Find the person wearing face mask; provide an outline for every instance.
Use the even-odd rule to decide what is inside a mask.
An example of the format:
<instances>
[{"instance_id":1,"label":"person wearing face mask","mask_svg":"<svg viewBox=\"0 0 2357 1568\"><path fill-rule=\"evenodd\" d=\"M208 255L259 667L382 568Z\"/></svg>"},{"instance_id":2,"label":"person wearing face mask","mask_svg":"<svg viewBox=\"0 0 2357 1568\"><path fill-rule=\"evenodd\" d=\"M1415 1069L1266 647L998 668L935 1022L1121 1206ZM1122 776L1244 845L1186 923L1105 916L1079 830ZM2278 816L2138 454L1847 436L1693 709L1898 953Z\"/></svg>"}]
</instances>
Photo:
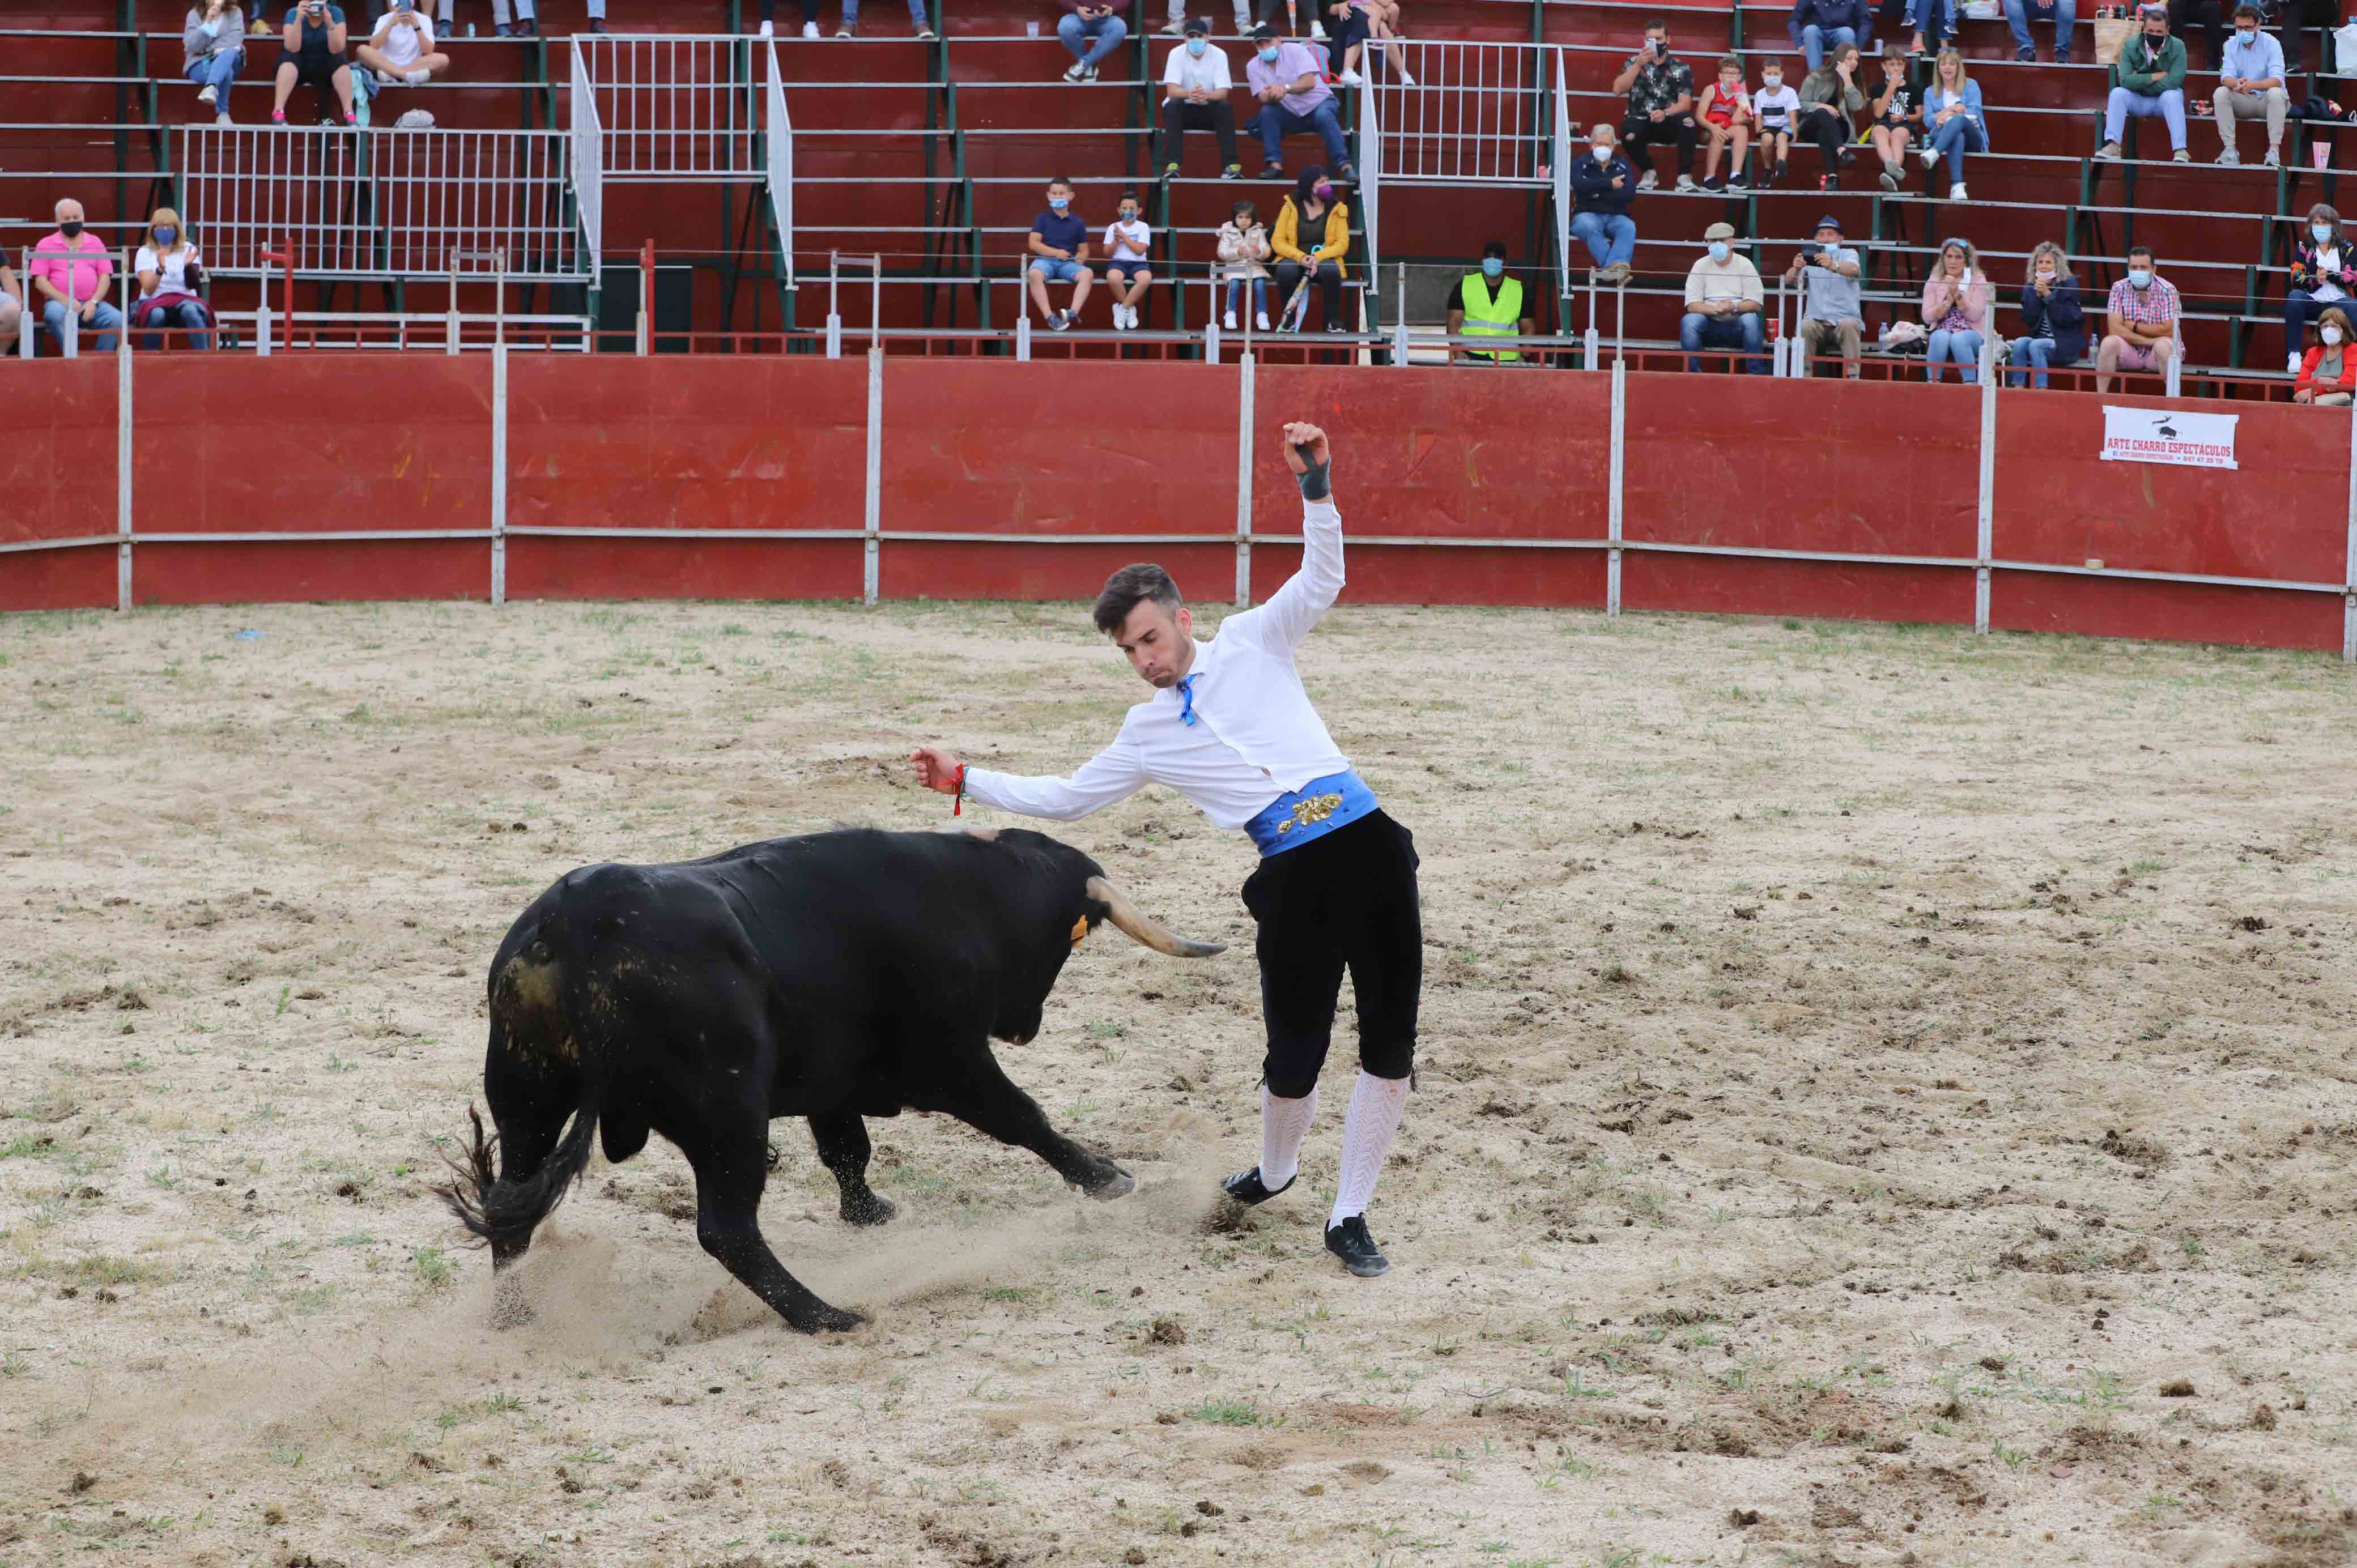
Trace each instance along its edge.
<instances>
[{"instance_id":1,"label":"person wearing face mask","mask_svg":"<svg viewBox=\"0 0 2357 1568\"><path fill-rule=\"evenodd\" d=\"M2126 276L2111 287L2107 301L2107 333L2098 351L2095 392L2108 392L2113 375L2119 371L2162 373L2178 350L2176 335L2180 304L2175 288L2157 274L2150 249L2137 245L2128 252Z\"/></svg>"},{"instance_id":2,"label":"person wearing face mask","mask_svg":"<svg viewBox=\"0 0 2357 1568\"><path fill-rule=\"evenodd\" d=\"M1161 108L1163 178L1177 177L1181 166L1184 132L1189 129L1211 130L1216 138L1222 166L1222 178L1233 179L1242 177L1232 95L1233 85L1226 55L1210 43L1211 22L1206 16L1186 20L1183 43L1168 51L1163 76L1165 94Z\"/></svg>"},{"instance_id":3,"label":"person wearing face mask","mask_svg":"<svg viewBox=\"0 0 2357 1568\"><path fill-rule=\"evenodd\" d=\"M1973 245L1960 238L1947 241L1922 293L1921 320L1928 330L1926 381L1935 382L1941 380L1943 362L1953 361L1966 384L1977 382L1979 359L1986 330L1990 293L1986 278L1981 275Z\"/></svg>"},{"instance_id":4,"label":"person wearing face mask","mask_svg":"<svg viewBox=\"0 0 2357 1568\"><path fill-rule=\"evenodd\" d=\"M2159 5L2147 5L2141 10L2141 27L2123 44L2114 66L2105 117L2105 140L2095 155L2098 158L2119 159L2126 117L2162 117L2169 131L2174 162L2189 162L2183 87L2188 58L2183 41L2169 34L2169 12Z\"/></svg>"},{"instance_id":5,"label":"person wearing face mask","mask_svg":"<svg viewBox=\"0 0 2357 1568\"><path fill-rule=\"evenodd\" d=\"M1785 274L1786 282L1801 281L1803 290L1799 332L1808 361L1823 355L1829 340L1839 344L1846 378L1858 380L1862 327L1860 276L1863 268L1857 252L1842 245L1843 231L1837 217L1828 213L1817 221L1814 248L1798 252ZM1815 374L1813 364L1804 364L1803 374Z\"/></svg>"},{"instance_id":6,"label":"person wearing face mask","mask_svg":"<svg viewBox=\"0 0 2357 1568\"><path fill-rule=\"evenodd\" d=\"M1061 177L1051 181L1047 191L1049 208L1037 217L1026 242L1030 255L1026 270L1030 298L1051 330L1065 331L1077 320L1094 279L1094 272L1085 264L1088 253L1088 227L1072 210L1072 186ZM1046 287L1049 282L1071 282L1074 286L1071 308L1062 311L1051 308Z\"/></svg>"},{"instance_id":7,"label":"person wearing face mask","mask_svg":"<svg viewBox=\"0 0 2357 1568\"><path fill-rule=\"evenodd\" d=\"M1273 252L1265 227L1258 221L1254 203L1245 200L1236 203L1231 220L1222 226L1217 237L1218 262L1212 275L1227 284L1223 328L1237 331L1239 295L1245 283L1251 285L1255 328L1264 333L1271 329L1267 308L1268 271L1263 263L1272 259Z\"/></svg>"},{"instance_id":8,"label":"person wearing face mask","mask_svg":"<svg viewBox=\"0 0 2357 1568\"><path fill-rule=\"evenodd\" d=\"M1116 219L1105 231L1104 241L1108 255L1106 276L1113 300L1113 325L1116 330L1134 329L1141 325L1136 305L1153 280L1148 258L1152 230L1142 220L1140 201L1134 192L1123 192Z\"/></svg>"},{"instance_id":9,"label":"person wearing face mask","mask_svg":"<svg viewBox=\"0 0 2357 1568\"><path fill-rule=\"evenodd\" d=\"M2049 384L2048 371L2050 365L2074 365L2084 354L2087 338L2079 286L2069 271L2061 248L2051 241L2040 242L2029 255L2019 305L2025 334L2011 342L2011 385L2029 384L2034 374L2034 387L2044 390Z\"/></svg>"},{"instance_id":10,"label":"person wearing face mask","mask_svg":"<svg viewBox=\"0 0 2357 1568\"><path fill-rule=\"evenodd\" d=\"M1630 59L1612 84L1611 92L1627 95L1628 112L1619 134L1623 154L1642 169L1639 189L1653 190L1657 182L1650 150L1655 144L1669 143L1676 149L1676 189L1684 193L1698 190L1692 173L1699 133L1695 115L1695 88L1692 69L1670 54L1667 22L1656 20L1646 25L1643 47Z\"/></svg>"},{"instance_id":11,"label":"person wearing face mask","mask_svg":"<svg viewBox=\"0 0 2357 1568\"><path fill-rule=\"evenodd\" d=\"M1782 62L1771 60L1764 67L1761 90L1752 96L1755 123L1755 138L1759 149L1761 186L1774 186L1785 179L1792 134L1800 113L1800 102L1795 89L1786 84Z\"/></svg>"},{"instance_id":12,"label":"person wearing face mask","mask_svg":"<svg viewBox=\"0 0 2357 1568\"><path fill-rule=\"evenodd\" d=\"M1534 337L1534 320L1523 312L1524 293L1521 282L1506 274L1507 246L1502 240L1492 240L1484 244L1480 273L1465 276L1451 299L1447 329L1452 338L1461 336ZM1509 364L1523 362L1523 355L1512 349L1488 349L1450 348L1451 363Z\"/></svg>"},{"instance_id":13,"label":"person wearing face mask","mask_svg":"<svg viewBox=\"0 0 2357 1568\"><path fill-rule=\"evenodd\" d=\"M114 333L122 325L121 313L104 298L113 270L108 248L98 237L86 231L84 209L76 199L60 199L54 210L59 228L35 244L28 275L42 304L42 321L52 338L61 343L69 313L77 319L78 351L107 352L116 348Z\"/></svg>"},{"instance_id":14,"label":"person wearing face mask","mask_svg":"<svg viewBox=\"0 0 2357 1568\"><path fill-rule=\"evenodd\" d=\"M210 320L207 306L198 294L204 279L196 247L188 238L178 212L169 208L158 208L152 216L145 242L136 253L133 268L141 293L131 312L134 325L147 328L180 328L188 330L189 345L200 350L209 348ZM139 346L151 349L162 346L161 336L150 336Z\"/></svg>"},{"instance_id":15,"label":"person wearing face mask","mask_svg":"<svg viewBox=\"0 0 2357 1568\"><path fill-rule=\"evenodd\" d=\"M1293 193L1284 199L1272 235L1272 248L1280 260L1277 271L1279 299L1289 303L1305 277L1318 291L1325 329L1331 334L1349 330L1342 310L1345 256L1349 247L1349 210L1321 168L1313 166L1301 173ZM1319 236L1306 251L1301 241L1305 233Z\"/></svg>"},{"instance_id":16,"label":"person wearing face mask","mask_svg":"<svg viewBox=\"0 0 2357 1568\"><path fill-rule=\"evenodd\" d=\"M1715 192L1727 188L1744 189L1748 182L1748 155L1754 113L1743 81L1743 66L1739 56L1730 53L1721 59L1717 81L1706 89L1698 110L1699 124L1708 141L1704 152L1703 188ZM1727 156L1729 172L1724 184L1717 172L1722 155Z\"/></svg>"},{"instance_id":17,"label":"person wearing face mask","mask_svg":"<svg viewBox=\"0 0 2357 1568\"><path fill-rule=\"evenodd\" d=\"M2286 66L2281 44L2261 30L2262 12L2247 0L2234 13L2234 38L2227 43L2212 103L2222 147L2216 162L2232 166L2241 162L2235 136L2236 115L2264 116L2269 136L2265 166L2276 168L2281 163L2281 146L2288 109Z\"/></svg>"},{"instance_id":18,"label":"person wearing face mask","mask_svg":"<svg viewBox=\"0 0 2357 1568\"><path fill-rule=\"evenodd\" d=\"M1254 57L1247 63L1247 84L1260 108L1246 128L1261 138L1265 156L1263 178L1283 178L1282 139L1287 135L1310 131L1321 138L1329 163L1346 182L1354 177L1340 122L1340 105L1324 80L1324 63L1304 43L1279 39L1270 25L1263 22L1254 28Z\"/></svg>"},{"instance_id":19,"label":"person wearing face mask","mask_svg":"<svg viewBox=\"0 0 2357 1568\"><path fill-rule=\"evenodd\" d=\"M1588 156L1575 159L1568 178L1575 199L1571 232L1587 246L1601 282L1617 285L1628 280L1638 231L1628 211L1640 183L1633 166L1618 150L1616 132L1608 123L1592 126Z\"/></svg>"},{"instance_id":20,"label":"person wearing face mask","mask_svg":"<svg viewBox=\"0 0 2357 1568\"><path fill-rule=\"evenodd\" d=\"M2357 389L2357 352L2352 352L2349 316L2335 306L2325 309L2319 322L2319 343L2305 355L2293 396L2296 403L2331 407L2350 407Z\"/></svg>"},{"instance_id":21,"label":"person wearing face mask","mask_svg":"<svg viewBox=\"0 0 2357 1568\"><path fill-rule=\"evenodd\" d=\"M2310 208L2300 238L2296 241L2285 305L2286 339L2288 372L2298 373L2306 344L2306 325L2311 313L2357 294L2357 259L2341 230L2337 209L2320 203Z\"/></svg>"},{"instance_id":22,"label":"person wearing face mask","mask_svg":"<svg viewBox=\"0 0 2357 1568\"><path fill-rule=\"evenodd\" d=\"M1681 346L1689 356L1684 366L1690 374L1702 368L1698 351L1704 349L1740 349L1747 357L1737 367L1745 373L1764 373L1764 291L1758 271L1749 258L1734 252L1735 229L1724 221L1711 224L1705 230L1706 254L1690 267L1684 293L1684 310L1680 328Z\"/></svg>"}]
</instances>

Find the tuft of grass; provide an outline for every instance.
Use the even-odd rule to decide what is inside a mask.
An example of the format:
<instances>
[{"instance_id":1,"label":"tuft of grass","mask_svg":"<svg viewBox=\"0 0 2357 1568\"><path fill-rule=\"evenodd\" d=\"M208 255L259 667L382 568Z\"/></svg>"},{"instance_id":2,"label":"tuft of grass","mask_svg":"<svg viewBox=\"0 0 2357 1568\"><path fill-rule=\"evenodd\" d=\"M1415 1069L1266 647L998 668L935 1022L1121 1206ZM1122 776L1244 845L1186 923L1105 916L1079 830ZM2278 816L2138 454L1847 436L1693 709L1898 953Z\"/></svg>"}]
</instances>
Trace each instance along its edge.
<instances>
[{"instance_id":1,"label":"tuft of grass","mask_svg":"<svg viewBox=\"0 0 2357 1568\"><path fill-rule=\"evenodd\" d=\"M453 1263L441 1249L427 1247L414 1250L412 1254L413 1270L420 1280L431 1289L447 1288L453 1278Z\"/></svg>"},{"instance_id":2,"label":"tuft of grass","mask_svg":"<svg viewBox=\"0 0 2357 1568\"><path fill-rule=\"evenodd\" d=\"M1203 1403L1186 1412L1187 1419L1226 1426L1257 1426L1275 1423L1272 1419L1259 1412L1254 1404L1248 1401L1206 1400Z\"/></svg>"}]
</instances>

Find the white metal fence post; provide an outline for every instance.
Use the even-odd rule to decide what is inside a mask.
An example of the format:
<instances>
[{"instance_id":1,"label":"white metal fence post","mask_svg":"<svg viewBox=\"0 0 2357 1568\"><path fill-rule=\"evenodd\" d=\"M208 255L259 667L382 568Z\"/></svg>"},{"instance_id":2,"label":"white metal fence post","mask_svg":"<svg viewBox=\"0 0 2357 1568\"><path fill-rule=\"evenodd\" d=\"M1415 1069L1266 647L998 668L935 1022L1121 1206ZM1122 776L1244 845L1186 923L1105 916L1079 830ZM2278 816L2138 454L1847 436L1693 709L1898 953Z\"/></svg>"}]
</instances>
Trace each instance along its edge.
<instances>
[{"instance_id":1,"label":"white metal fence post","mask_svg":"<svg viewBox=\"0 0 2357 1568\"><path fill-rule=\"evenodd\" d=\"M1393 353L1394 365L1404 367L1409 363L1410 350L1410 338L1406 309L1406 293L1405 263L1395 263L1397 287L1392 307L1394 319Z\"/></svg>"},{"instance_id":2,"label":"white metal fence post","mask_svg":"<svg viewBox=\"0 0 2357 1568\"><path fill-rule=\"evenodd\" d=\"M116 345L118 413L117 580L118 611L126 613L133 608L133 536L134 498L133 361L128 304L129 270L124 268L125 304Z\"/></svg>"},{"instance_id":3,"label":"white metal fence post","mask_svg":"<svg viewBox=\"0 0 2357 1568\"><path fill-rule=\"evenodd\" d=\"M492 352L491 437L491 602L496 607L506 602L506 561L509 411L508 348L503 338L495 342Z\"/></svg>"},{"instance_id":4,"label":"white metal fence post","mask_svg":"<svg viewBox=\"0 0 2357 1568\"><path fill-rule=\"evenodd\" d=\"M2342 657L2345 663L2357 663L2357 418L2352 418L2351 424L2351 460L2347 537L2344 560L2344 581L2347 590L2344 598L2344 635Z\"/></svg>"},{"instance_id":5,"label":"white metal fence post","mask_svg":"<svg viewBox=\"0 0 2357 1568\"><path fill-rule=\"evenodd\" d=\"M1251 600L1251 515L1252 469L1254 444L1254 387L1256 357L1250 349L1248 344L1240 360L1237 489L1235 522L1236 572L1234 602L1238 608L1249 607Z\"/></svg>"},{"instance_id":6,"label":"white metal fence post","mask_svg":"<svg viewBox=\"0 0 2357 1568\"><path fill-rule=\"evenodd\" d=\"M1624 526L1626 362L1616 353L1611 371L1608 510L1608 570L1606 611L1609 617L1617 618L1620 612Z\"/></svg>"},{"instance_id":7,"label":"white metal fence post","mask_svg":"<svg viewBox=\"0 0 2357 1568\"><path fill-rule=\"evenodd\" d=\"M863 579L864 602L871 607L878 602L880 581L880 496L884 351L879 340L872 344L868 354L864 514L864 558Z\"/></svg>"},{"instance_id":8,"label":"white metal fence post","mask_svg":"<svg viewBox=\"0 0 2357 1568\"><path fill-rule=\"evenodd\" d=\"M1978 452L1975 609L1975 635L1985 635L1989 631L1992 578L1995 466L1996 455L1997 390L1994 338L1985 340L1982 354L1980 415Z\"/></svg>"}]
</instances>

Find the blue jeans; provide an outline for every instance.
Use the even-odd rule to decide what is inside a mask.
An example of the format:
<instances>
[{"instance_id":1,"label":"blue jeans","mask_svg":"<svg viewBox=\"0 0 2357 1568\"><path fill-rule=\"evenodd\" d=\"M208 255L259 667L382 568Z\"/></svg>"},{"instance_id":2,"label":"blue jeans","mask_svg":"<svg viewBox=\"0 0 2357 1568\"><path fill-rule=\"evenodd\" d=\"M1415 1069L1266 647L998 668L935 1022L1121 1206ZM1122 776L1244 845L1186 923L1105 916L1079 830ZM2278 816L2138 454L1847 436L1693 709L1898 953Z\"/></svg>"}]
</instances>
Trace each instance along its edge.
<instances>
[{"instance_id":1,"label":"blue jeans","mask_svg":"<svg viewBox=\"0 0 2357 1568\"><path fill-rule=\"evenodd\" d=\"M2076 0L2049 0L2036 14L2037 19L2044 19L2050 12L2054 29L2053 39L2055 52L2058 58L2070 49L2076 18ZM2033 48L2029 28L2033 15L2024 0L2005 0L2005 12L2018 52Z\"/></svg>"},{"instance_id":2,"label":"blue jeans","mask_svg":"<svg viewBox=\"0 0 2357 1568\"><path fill-rule=\"evenodd\" d=\"M116 347L114 332L122 327L122 315L113 306L100 300L90 320L79 323L78 351L112 352ZM62 344L66 319L66 306L57 300L47 300L43 306L42 319L51 337Z\"/></svg>"},{"instance_id":3,"label":"blue jeans","mask_svg":"<svg viewBox=\"0 0 2357 1568\"><path fill-rule=\"evenodd\" d=\"M1964 182L1965 155L1969 152L1986 152L1986 137L1979 125L1960 114L1929 134L1925 143L1926 150L1945 155L1949 160L1951 182Z\"/></svg>"},{"instance_id":4,"label":"blue jeans","mask_svg":"<svg viewBox=\"0 0 2357 1568\"><path fill-rule=\"evenodd\" d=\"M1827 30L1813 23L1802 27L1802 47L1809 70L1813 72L1822 69L1829 47L1855 46L1857 42L1857 31L1848 27L1836 27Z\"/></svg>"},{"instance_id":5,"label":"blue jeans","mask_svg":"<svg viewBox=\"0 0 2357 1568\"><path fill-rule=\"evenodd\" d=\"M1955 0L1908 0L1905 9L1905 21L1907 26L1924 34L1928 47L1934 51L1939 49L1943 40L1954 37L1957 27Z\"/></svg>"},{"instance_id":6,"label":"blue jeans","mask_svg":"<svg viewBox=\"0 0 2357 1568\"><path fill-rule=\"evenodd\" d=\"M2031 383L2031 371L2035 372L2034 384L2037 389L2046 389L2049 385L2048 370L2051 356L2057 346L2053 338L2024 337L2012 339L2011 357L2017 368L2009 374L2009 384L2018 387Z\"/></svg>"},{"instance_id":7,"label":"blue jeans","mask_svg":"<svg viewBox=\"0 0 2357 1568\"><path fill-rule=\"evenodd\" d=\"M1253 290L1254 309L1265 312L1267 301L1267 278L1250 279ZM1246 279L1235 278L1228 281L1225 308L1230 314L1237 310L1240 293Z\"/></svg>"},{"instance_id":8,"label":"blue jeans","mask_svg":"<svg viewBox=\"0 0 2357 1568\"><path fill-rule=\"evenodd\" d=\"M1943 360L1953 360L1959 368L1962 381L1967 384L1976 383L1978 360L1984 339L1982 334L1967 329L1934 330L1930 334L1927 355L1927 381L1935 382L1941 380Z\"/></svg>"},{"instance_id":9,"label":"blue jeans","mask_svg":"<svg viewBox=\"0 0 2357 1568\"><path fill-rule=\"evenodd\" d=\"M2126 117L2132 115L2139 118L2162 117L2166 124L2173 150L2185 149L2187 143L2184 95L2181 90L2170 90L2153 96L2136 93L2121 86L2111 89L2106 111L2104 140L2112 145L2121 142Z\"/></svg>"},{"instance_id":10,"label":"blue jeans","mask_svg":"<svg viewBox=\"0 0 2357 1568\"><path fill-rule=\"evenodd\" d=\"M233 49L221 51L189 64L185 72L187 79L201 87L210 86L216 91L214 110L217 116L227 114L231 87L242 64L243 50Z\"/></svg>"},{"instance_id":11,"label":"blue jeans","mask_svg":"<svg viewBox=\"0 0 2357 1568\"><path fill-rule=\"evenodd\" d=\"M1616 215L1595 211L1575 212L1570 225L1573 234L1586 244L1598 268L1631 262L1638 231L1632 219L1624 213Z\"/></svg>"},{"instance_id":12,"label":"blue jeans","mask_svg":"<svg viewBox=\"0 0 2357 1568\"><path fill-rule=\"evenodd\" d=\"M1307 116L1296 114L1279 103L1265 104L1245 128L1260 136L1267 163L1282 164L1281 141L1285 135L1312 131L1323 140L1329 171L1349 160L1348 148L1340 124L1338 101L1330 96L1319 102Z\"/></svg>"},{"instance_id":13,"label":"blue jeans","mask_svg":"<svg viewBox=\"0 0 2357 1568\"><path fill-rule=\"evenodd\" d=\"M1120 46L1126 35L1126 25L1119 15L1085 20L1075 13L1066 12L1057 24L1057 33L1063 45L1085 67L1095 67ZM1094 43L1084 47L1082 39L1093 39Z\"/></svg>"},{"instance_id":14,"label":"blue jeans","mask_svg":"<svg viewBox=\"0 0 2357 1568\"><path fill-rule=\"evenodd\" d=\"M168 307L154 306L134 307L134 325L145 328L182 328L188 331L187 340L192 348L201 350L210 348L210 330L211 324L204 306L190 301ZM136 347L152 351L166 347L166 340L160 334L151 333L137 343Z\"/></svg>"},{"instance_id":15,"label":"blue jeans","mask_svg":"<svg viewBox=\"0 0 2357 1568\"><path fill-rule=\"evenodd\" d=\"M1685 368L1690 373L1700 370L1701 360L1693 356L1699 349L1738 349L1757 357L1763 349L1763 317L1755 310L1728 318L1716 318L1695 312L1684 315L1680 329L1681 347L1689 353ZM1766 373L1765 359L1754 358L1742 361L1738 368L1745 373Z\"/></svg>"}]
</instances>

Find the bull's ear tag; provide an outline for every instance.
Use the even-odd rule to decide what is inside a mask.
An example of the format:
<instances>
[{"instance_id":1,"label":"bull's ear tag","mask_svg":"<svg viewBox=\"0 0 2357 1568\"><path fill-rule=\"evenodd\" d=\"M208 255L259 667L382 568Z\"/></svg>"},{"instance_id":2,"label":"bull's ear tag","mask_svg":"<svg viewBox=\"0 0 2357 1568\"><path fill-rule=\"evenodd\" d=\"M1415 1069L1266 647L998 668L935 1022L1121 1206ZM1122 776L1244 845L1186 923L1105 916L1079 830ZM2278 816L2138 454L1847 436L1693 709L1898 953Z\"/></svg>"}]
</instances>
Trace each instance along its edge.
<instances>
[{"instance_id":1,"label":"bull's ear tag","mask_svg":"<svg viewBox=\"0 0 2357 1568\"><path fill-rule=\"evenodd\" d=\"M1083 916L1076 919L1070 934L1070 940L1072 945L1078 946L1088 933L1087 917Z\"/></svg>"}]
</instances>

